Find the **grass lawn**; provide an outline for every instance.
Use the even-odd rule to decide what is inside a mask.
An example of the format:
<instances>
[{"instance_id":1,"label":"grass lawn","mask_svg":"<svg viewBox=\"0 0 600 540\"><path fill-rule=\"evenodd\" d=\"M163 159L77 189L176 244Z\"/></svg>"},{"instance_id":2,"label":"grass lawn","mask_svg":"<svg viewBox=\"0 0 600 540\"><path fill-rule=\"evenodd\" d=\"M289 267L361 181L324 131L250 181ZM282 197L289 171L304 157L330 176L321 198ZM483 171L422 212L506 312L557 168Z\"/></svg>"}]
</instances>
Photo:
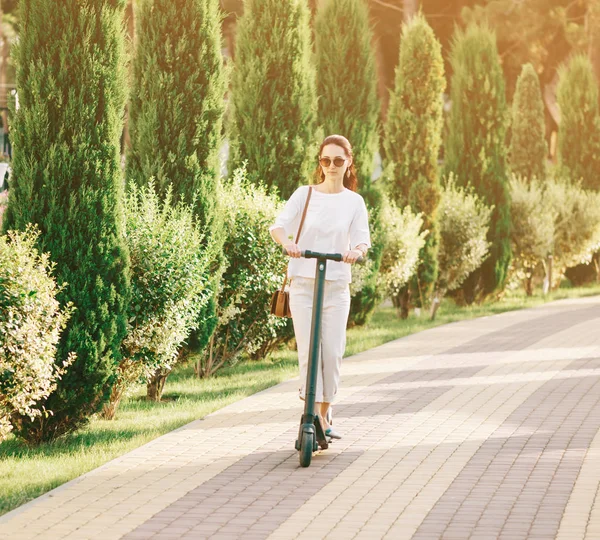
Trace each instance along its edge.
<instances>
[{"instance_id":1,"label":"grass lawn","mask_svg":"<svg viewBox=\"0 0 600 540\"><path fill-rule=\"evenodd\" d=\"M12 437L0 444L0 515L74 478L163 434L225 406L296 375L297 370L295 353L290 350L280 350L269 358L259 362L244 362L221 371L213 378L206 380L195 379L191 365L180 366L168 379L165 389L163 403L152 403L144 400L145 388L140 387L133 395L122 403L115 420L111 421L94 418L86 429L53 443L30 449ZM539 305L549 300L600 294L600 286L582 288L562 289L545 298L540 295L528 298L519 293L510 293L498 302L459 308L448 300L444 301L434 322L425 317L411 317L404 321L400 320L392 307L379 307L369 324L361 328L354 328L348 331L347 357L403 336L446 323Z\"/></svg>"}]
</instances>

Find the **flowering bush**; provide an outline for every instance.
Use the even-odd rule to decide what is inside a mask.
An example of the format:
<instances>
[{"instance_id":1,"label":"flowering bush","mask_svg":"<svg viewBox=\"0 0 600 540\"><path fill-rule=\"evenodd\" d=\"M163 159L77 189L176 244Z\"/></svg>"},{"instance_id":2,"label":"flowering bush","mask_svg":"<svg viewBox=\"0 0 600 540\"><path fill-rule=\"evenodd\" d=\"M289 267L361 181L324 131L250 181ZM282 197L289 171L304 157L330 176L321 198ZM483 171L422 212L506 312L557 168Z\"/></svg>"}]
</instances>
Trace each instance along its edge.
<instances>
[{"instance_id":1,"label":"flowering bush","mask_svg":"<svg viewBox=\"0 0 600 540\"><path fill-rule=\"evenodd\" d=\"M470 274L481 266L487 255L490 244L487 240L487 236L492 212L477 195L457 186L451 174L443 189L441 201L438 210L438 218L440 227L439 272L434 301L432 305L432 319L441 300L446 292L459 288Z\"/></svg>"},{"instance_id":2,"label":"flowering bush","mask_svg":"<svg viewBox=\"0 0 600 540\"><path fill-rule=\"evenodd\" d=\"M55 364L56 346L59 340L61 330L70 316L71 307L60 308L56 296L60 289L51 276L53 267L46 254L40 255L34 248L39 233L30 228L23 233L9 231L8 236L0 236L0 442L12 431L11 418L14 412L32 419L52 412L35 408L38 402L49 395L56 387L56 382L74 358L71 354L61 367Z\"/></svg>"},{"instance_id":3,"label":"flowering bush","mask_svg":"<svg viewBox=\"0 0 600 540\"><path fill-rule=\"evenodd\" d=\"M178 350L198 322L198 315L207 300L207 268L210 256L207 249L202 246L203 237L194 220L191 208L183 204L173 205L169 190L164 201L160 201L152 183L145 188L138 188L132 184L125 202L127 241L131 262L131 279L132 295L128 312L128 333L122 345L123 358L119 365L117 382L113 388L110 402L104 409L104 416L112 419L122 395L132 383L152 377L157 370L170 371L178 356Z\"/></svg>"},{"instance_id":4,"label":"flowering bush","mask_svg":"<svg viewBox=\"0 0 600 540\"><path fill-rule=\"evenodd\" d=\"M253 355L260 350L265 351L265 344L276 341L279 333L288 325L288 320L271 316L269 309L271 294L280 287L287 261L281 251L281 247L273 241L268 230L281 208L281 202L276 196L268 195L263 188L251 184L247 181L245 169L237 169L232 180L224 186L223 207L229 209L225 217L228 234L224 246L226 265L218 298L218 321L216 330L198 363L197 370L201 376L210 376L226 363L234 361L243 354Z\"/></svg>"},{"instance_id":5,"label":"flowering bush","mask_svg":"<svg viewBox=\"0 0 600 540\"><path fill-rule=\"evenodd\" d=\"M381 222L386 225L383 230L383 241L384 245L379 277L380 283L386 294L395 299L415 272L419 262L419 252L425 244L427 231L421 231L423 221L421 214L415 215L408 206L401 210L391 200L384 200L381 207Z\"/></svg>"}]
</instances>

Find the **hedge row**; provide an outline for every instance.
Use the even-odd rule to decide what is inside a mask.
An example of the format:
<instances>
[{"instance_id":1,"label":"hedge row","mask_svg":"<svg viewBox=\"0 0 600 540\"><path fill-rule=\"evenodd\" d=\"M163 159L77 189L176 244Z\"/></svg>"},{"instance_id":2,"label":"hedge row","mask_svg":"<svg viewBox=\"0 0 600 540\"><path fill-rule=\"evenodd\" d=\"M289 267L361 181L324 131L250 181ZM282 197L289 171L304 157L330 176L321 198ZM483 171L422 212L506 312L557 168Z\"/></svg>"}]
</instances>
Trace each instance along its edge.
<instances>
[{"instance_id":1,"label":"hedge row","mask_svg":"<svg viewBox=\"0 0 600 540\"><path fill-rule=\"evenodd\" d=\"M263 355L291 336L290 322L269 317L267 300L286 264L266 232L285 197L308 180L317 163L316 146L325 131L343 131L356 146L362 193L370 208L373 244L368 265L355 269L350 324L364 324L383 297L390 296L405 317L411 306L432 307L432 316L445 292L458 290L467 302L524 279L528 291L543 276L550 287L570 266L589 260L599 248L596 192L600 186L600 120L597 85L587 59L576 57L562 72L558 95L563 117L559 138L559 168L549 173L545 161L543 108L536 73L524 68L513 104L512 130L494 34L486 26L471 26L456 33L452 53L451 108L444 145L442 95L445 85L439 43L422 15L405 25L386 125L381 128L368 9L362 0L325 0L315 16L315 54L306 1L249 0L239 24L226 120L227 71L222 60L218 0L146 0L139 9L131 81L127 80L122 0L64 0L57 9L43 0L21 0L21 39L15 55L20 108L13 112L14 164L5 228L15 230L2 244L7 262L23 257L40 272L40 295L51 308L38 316L37 292L26 289L17 271L4 276L0 290L6 303L1 318L11 326L17 346L6 337L0 344L3 384L19 389L18 378L29 372L15 356L25 324L37 325L46 363L28 398L19 394L2 400L2 425L33 443L57 437L83 426L92 414L114 415L122 395L134 381L147 380L149 396L158 399L173 364L194 353L197 373L206 377L228 362ZM127 147L125 175L120 168L119 149L126 89L131 90L129 121L131 146ZM231 179L221 182L218 159L225 125L230 146ZM370 175L378 147L383 148L384 176L375 183ZM437 166L444 151L443 177Z\"/></svg>"}]
</instances>

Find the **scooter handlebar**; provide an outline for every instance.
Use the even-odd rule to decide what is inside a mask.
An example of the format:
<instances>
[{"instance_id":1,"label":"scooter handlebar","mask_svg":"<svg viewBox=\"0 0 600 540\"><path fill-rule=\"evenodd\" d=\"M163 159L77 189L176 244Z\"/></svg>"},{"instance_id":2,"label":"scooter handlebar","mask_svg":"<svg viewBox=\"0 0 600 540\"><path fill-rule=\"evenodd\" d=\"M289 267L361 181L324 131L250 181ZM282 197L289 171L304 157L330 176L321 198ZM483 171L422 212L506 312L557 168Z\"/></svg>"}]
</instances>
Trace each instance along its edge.
<instances>
[{"instance_id":1,"label":"scooter handlebar","mask_svg":"<svg viewBox=\"0 0 600 540\"><path fill-rule=\"evenodd\" d=\"M302 250L301 253L301 257L306 258L323 259L335 261L340 262L343 260L343 255L339 253L321 253L308 250ZM360 256L356 261L355 264L361 264L366 261L365 257ZM282 251L284 255L288 255L286 248L282 246Z\"/></svg>"}]
</instances>

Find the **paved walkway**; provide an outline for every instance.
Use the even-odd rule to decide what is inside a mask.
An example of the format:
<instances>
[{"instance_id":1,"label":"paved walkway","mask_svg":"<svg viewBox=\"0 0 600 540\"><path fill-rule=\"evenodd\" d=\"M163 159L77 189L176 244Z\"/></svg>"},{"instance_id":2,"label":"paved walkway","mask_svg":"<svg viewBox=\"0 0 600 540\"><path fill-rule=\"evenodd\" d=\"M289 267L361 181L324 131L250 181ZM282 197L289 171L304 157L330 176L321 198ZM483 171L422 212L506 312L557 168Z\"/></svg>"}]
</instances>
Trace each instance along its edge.
<instances>
[{"instance_id":1,"label":"paved walkway","mask_svg":"<svg viewBox=\"0 0 600 540\"><path fill-rule=\"evenodd\" d=\"M401 339L345 360L341 396L334 409L335 427L346 436L313 458L311 468L300 469L294 445L300 413L295 380L278 385L174 431L0 518L0 539L145 539L262 538L393 539L600 539L600 297L555 302L539 308L446 325Z\"/></svg>"}]
</instances>

